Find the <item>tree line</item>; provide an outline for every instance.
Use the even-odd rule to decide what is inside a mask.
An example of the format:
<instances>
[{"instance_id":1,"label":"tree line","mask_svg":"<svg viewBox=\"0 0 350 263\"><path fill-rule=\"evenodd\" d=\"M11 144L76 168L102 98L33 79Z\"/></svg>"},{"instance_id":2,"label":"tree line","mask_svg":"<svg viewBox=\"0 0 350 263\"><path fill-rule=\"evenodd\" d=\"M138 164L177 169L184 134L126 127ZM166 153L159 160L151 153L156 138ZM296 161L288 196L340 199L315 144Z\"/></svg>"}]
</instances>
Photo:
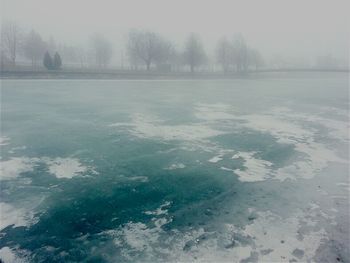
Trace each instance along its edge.
<instances>
[{"instance_id":1,"label":"tree line","mask_svg":"<svg viewBox=\"0 0 350 263\"><path fill-rule=\"evenodd\" d=\"M74 64L79 67L87 67L88 65L93 65L97 67L106 68L109 64L113 55L111 42L109 41L101 35L97 34L93 35L90 39L89 51L80 46L76 46L63 44L57 44L51 36L49 40L44 40L40 34L34 30L26 32L14 21L8 21L4 20L1 24L0 52L1 68L9 67L13 67L29 62L32 68L39 68L43 66L50 70L61 68L63 62L70 65Z\"/></svg>"},{"instance_id":2,"label":"tree line","mask_svg":"<svg viewBox=\"0 0 350 263\"><path fill-rule=\"evenodd\" d=\"M161 35L155 32L144 30L132 30L128 33L125 48L125 53L128 63L129 69L137 70L182 71L187 70L193 73L201 67L214 65L219 65L224 73L236 72L243 73L249 70L258 69L264 65L264 61L262 56L258 50L250 47L241 34L236 34L230 39L224 37L217 42L214 54L209 55L206 51L200 36L191 32L185 40L182 48L178 48L175 44ZM3 21L1 29L1 66L10 65L15 66L19 57L24 58L29 61L32 68L44 66L48 69L60 69L62 66L62 62L79 67L88 67L105 68L109 67L112 61L113 53L113 43L101 34L95 34L90 37L88 49L78 46L72 46L61 44L57 44L52 37L46 41L35 30L25 33L16 22L9 21Z\"/></svg>"},{"instance_id":3,"label":"tree line","mask_svg":"<svg viewBox=\"0 0 350 263\"><path fill-rule=\"evenodd\" d=\"M127 52L129 59L131 65L135 68L143 65L148 71L153 66L157 68L165 67L170 65L174 67L187 66L192 73L199 67L210 63L209 57L199 36L194 33L190 33L185 41L183 50L178 51L171 42L155 32L139 30L134 30L129 33L127 45ZM230 42L226 37L218 41L215 54L215 62L220 65L224 73L235 72L241 73L246 72L250 69L257 69L264 65L264 61L259 51L249 47L241 34L236 34Z\"/></svg>"}]
</instances>

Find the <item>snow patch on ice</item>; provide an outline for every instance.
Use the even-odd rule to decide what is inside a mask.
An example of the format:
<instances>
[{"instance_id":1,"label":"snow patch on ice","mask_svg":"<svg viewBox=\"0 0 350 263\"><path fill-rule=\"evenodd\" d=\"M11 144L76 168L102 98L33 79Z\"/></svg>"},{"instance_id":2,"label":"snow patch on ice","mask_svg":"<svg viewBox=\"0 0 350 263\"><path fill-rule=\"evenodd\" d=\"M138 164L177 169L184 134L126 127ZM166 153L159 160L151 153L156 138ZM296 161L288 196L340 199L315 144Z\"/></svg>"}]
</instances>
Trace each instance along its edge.
<instances>
[{"instance_id":1,"label":"snow patch on ice","mask_svg":"<svg viewBox=\"0 0 350 263\"><path fill-rule=\"evenodd\" d=\"M327 167L330 162L344 163L348 163L348 161L337 156L335 150L329 149L326 145L316 142L315 137L316 132L313 127L307 129L297 123L306 120L314 123L332 127L337 131L336 137L339 139L340 130L347 130L346 126L347 124L342 123L341 125L337 122L329 120L325 120L312 115L300 114L301 113L296 114L287 108L276 108L265 114L243 116L242 119L246 122L242 124L245 127L259 131L268 133L277 138L278 143L293 144L296 151L305 155L302 159L296 161L271 173L275 179L281 180L303 178L308 179L312 178L316 175L323 169Z\"/></svg>"},{"instance_id":2,"label":"snow patch on ice","mask_svg":"<svg viewBox=\"0 0 350 263\"><path fill-rule=\"evenodd\" d=\"M222 160L223 158L223 156L221 155L217 155L219 156L215 156L208 160L208 162L215 163L216 163Z\"/></svg>"},{"instance_id":3,"label":"snow patch on ice","mask_svg":"<svg viewBox=\"0 0 350 263\"><path fill-rule=\"evenodd\" d=\"M183 163L175 163L173 164L172 164L164 169L169 170L182 169L186 167Z\"/></svg>"},{"instance_id":4,"label":"snow patch on ice","mask_svg":"<svg viewBox=\"0 0 350 263\"><path fill-rule=\"evenodd\" d=\"M289 262L294 260L306 262L311 261L322 242L327 237L326 232L323 228L315 231L311 231L301 237L299 230L306 219L306 214L299 212L292 217L286 218L282 218L268 211L266 212L258 212L258 217L253 223L246 226L241 230L232 225L228 225L229 232L240 233L245 236L253 238L254 246L251 247L252 251L258 253L259 261L266 262ZM299 250L303 252L297 257L292 253L296 250ZM269 251L269 253L261 253L265 251Z\"/></svg>"},{"instance_id":5,"label":"snow patch on ice","mask_svg":"<svg viewBox=\"0 0 350 263\"><path fill-rule=\"evenodd\" d=\"M33 171L34 168L39 159L37 158L17 157L15 157L5 161L0 161L0 180L11 180L17 178L20 174Z\"/></svg>"},{"instance_id":6,"label":"snow patch on ice","mask_svg":"<svg viewBox=\"0 0 350 263\"><path fill-rule=\"evenodd\" d=\"M16 254L16 252L12 249L8 247L2 247L0 250L0 259L5 263L23 263L30 262L25 258ZM22 254L23 252L27 252L24 254L29 254L27 251L21 250Z\"/></svg>"},{"instance_id":7,"label":"snow patch on ice","mask_svg":"<svg viewBox=\"0 0 350 263\"><path fill-rule=\"evenodd\" d=\"M14 252L8 247L4 247L0 249L0 260L1 258L3 262L8 263L6 262L12 263L16 262L16 258L17 258Z\"/></svg>"},{"instance_id":8,"label":"snow patch on ice","mask_svg":"<svg viewBox=\"0 0 350 263\"><path fill-rule=\"evenodd\" d=\"M166 215L168 213L168 209L166 209L166 207L170 206L171 203L168 201L167 201L160 206L160 207L153 211L148 211L144 212L145 214L150 215Z\"/></svg>"},{"instance_id":9,"label":"snow patch on ice","mask_svg":"<svg viewBox=\"0 0 350 263\"><path fill-rule=\"evenodd\" d=\"M13 225L16 227L21 226L27 226L33 223L34 219L34 215L33 212L27 211L26 209L20 208L16 208L8 203L0 202L0 230L8 226Z\"/></svg>"},{"instance_id":10,"label":"snow patch on ice","mask_svg":"<svg viewBox=\"0 0 350 263\"><path fill-rule=\"evenodd\" d=\"M239 176L239 180L245 182L252 182L263 181L270 178L271 169L272 163L268 161L260 159L258 159L254 157L256 153L254 152L239 152L233 156L234 160L236 158L242 158L244 159L244 163L243 165L245 169L235 169L233 172Z\"/></svg>"},{"instance_id":11,"label":"snow patch on ice","mask_svg":"<svg viewBox=\"0 0 350 263\"><path fill-rule=\"evenodd\" d=\"M280 180L303 178L308 179L312 178L329 165L330 162L345 163L349 161L338 157L335 149L330 149L327 145L316 142L317 129L309 126L305 126L305 123L320 125L326 128L330 137L338 140L349 141L349 113L343 110L335 108L322 110L335 112L343 117L345 116L347 120L342 121L327 118L323 116L309 113L302 113L293 111L286 107L273 108L260 114L236 115L233 113L229 105L221 104L198 104L195 108L195 114L197 118L204 120L217 126L219 121L226 120L236 127L241 127L255 130L261 132L270 134L276 138L278 143L294 145L296 151L303 155L301 158L286 166L275 170L272 169L272 163L265 160L258 159L251 153L245 153L236 155L232 158L243 158L245 162L244 165L245 169L236 169L235 172L241 181L260 181L272 178ZM219 161L219 157L211 160L215 162ZM225 167L220 168L224 170L231 170Z\"/></svg>"},{"instance_id":12,"label":"snow patch on ice","mask_svg":"<svg viewBox=\"0 0 350 263\"><path fill-rule=\"evenodd\" d=\"M26 146L19 146L17 147L10 148L12 149L8 151L10 152L8 153L13 154L18 151L25 150L26 148Z\"/></svg>"},{"instance_id":13,"label":"snow patch on ice","mask_svg":"<svg viewBox=\"0 0 350 263\"><path fill-rule=\"evenodd\" d=\"M130 260L135 260L135 254L143 254L143 261L151 262L157 252L162 251L160 244L161 240L161 236L164 232L162 226L172 221L166 217L167 211L163 208L171 204L167 202L155 211L150 211L149 215L154 215L154 218L152 218L153 226L148 226L144 223L131 221L115 230L111 230L102 232L101 235L106 235L111 236L114 240L113 244L122 251L122 255L126 258Z\"/></svg>"},{"instance_id":14,"label":"snow patch on ice","mask_svg":"<svg viewBox=\"0 0 350 263\"><path fill-rule=\"evenodd\" d=\"M270 178L281 180L303 178L308 179L312 178L329 165L330 162L347 163L349 161L338 157L336 150L327 145L317 142L317 134L321 131L314 127L321 126L327 128L321 132L326 132L333 139L348 141L349 122L345 121L328 119L320 115L296 112L286 107L273 108L260 114L253 114L239 115L235 114L232 107L226 104L213 104L197 103L194 107L194 114L201 122L179 125L168 125L162 120L154 116L145 114L133 114L130 123L117 123L110 126L127 128L132 135L141 138L152 138L166 140L177 140L185 143L187 150L195 151L199 148L204 151L216 154L209 162L216 163L222 160L224 151L230 151L211 142L210 138L232 132L228 127L249 129L269 134L276 138L278 143L293 145L295 150L299 153L299 158L287 165L276 170L272 166L271 162L257 158L252 152L241 153L238 157L244 160L244 169L234 169L241 181L247 181L252 182L266 180ZM180 168L176 166L171 166L167 169Z\"/></svg>"},{"instance_id":15,"label":"snow patch on ice","mask_svg":"<svg viewBox=\"0 0 350 263\"><path fill-rule=\"evenodd\" d=\"M2 136L1 138L0 136L0 146L4 146L9 144L10 138L6 136Z\"/></svg>"},{"instance_id":16,"label":"snow patch on ice","mask_svg":"<svg viewBox=\"0 0 350 263\"><path fill-rule=\"evenodd\" d=\"M70 158L57 158L53 159L50 159L46 160L46 164L47 164L49 168L49 172L54 175L58 178L72 178L85 172L88 171L88 167L85 166L81 164L81 163L78 159Z\"/></svg>"},{"instance_id":17,"label":"snow patch on ice","mask_svg":"<svg viewBox=\"0 0 350 263\"><path fill-rule=\"evenodd\" d=\"M295 143L295 149L299 152L306 154L307 157L301 160L295 162L291 164L278 169L275 173L275 178L282 181L286 179L295 179L300 178L311 179L316 175L323 169L327 167L330 162L347 163L348 161L338 157L333 151L327 148L322 144L310 141L310 143Z\"/></svg>"},{"instance_id":18,"label":"snow patch on ice","mask_svg":"<svg viewBox=\"0 0 350 263\"><path fill-rule=\"evenodd\" d=\"M120 249L123 257L132 260L137 256L146 261L153 261L161 255L168 262L191 262L195 261L204 262L239 262L243 260L248 261L251 257L260 262L287 262L294 261L311 262L322 242L327 240L327 233L323 228L316 225L320 217L328 216L321 211L319 206L315 204L310 204L310 209L297 211L285 219L280 216L269 211L262 212L251 210L256 214L256 218L244 226L239 227L232 224L226 224L221 231L208 232L202 228L189 230L184 232L173 229L170 234L161 228L170 221L163 209L155 210L148 214L156 216L152 219L153 225L139 222L129 222L116 230L112 230L101 233L111 236L114 240L114 245Z\"/></svg>"},{"instance_id":19,"label":"snow patch on ice","mask_svg":"<svg viewBox=\"0 0 350 263\"><path fill-rule=\"evenodd\" d=\"M0 161L0 180L12 180L17 178L23 173L28 172L32 172L38 164L43 163L47 165L50 173L54 175L58 178L71 178L75 176L79 175L85 172L89 171L93 174L98 174L93 168L85 166L76 158L62 158L60 157L52 159L47 157L39 158L18 157L14 157L10 159L5 161Z\"/></svg>"},{"instance_id":20,"label":"snow patch on ice","mask_svg":"<svg viewBox=\"0 0 350 263\"><path fill-rule=\"evenodd\" d=\"M308 114L297 112L295 112L288 108L284 107L278 107L272 109L271 114L276 116L281 115L279 116L284 116L288 119L294 121L302 121L311 123L315 123L324 127L329 130L329 134L332 138L340 140L349 141L349 131L350 127L349 120L349 113L345 114L341 109L333 109L333 111L340 111L339 115L345 116L346 119L340 120L332 119L317 115L312 114ZM324 108L321 108L321 112L322 110Z\"/></svg>"},{"instance_id":21,"label":"snow patch on ice","mask_svg":"<svg viewBox=\"0 0 350 263\"><path fill-rule=\"evenodd\" d=\"M112 127L129 127L131 134L137 137L142 138L158 138L167 141L173 140L188 141L196 141L219 135L225 133L223 132L212 128L207 125L199 123L192 124L174 125L169 125L165 124L159 119L152 116L148 116L143 114L136 114L132 116L132 121L129 123L117 123L109 125Z\"/></svg>"}]
</instances>

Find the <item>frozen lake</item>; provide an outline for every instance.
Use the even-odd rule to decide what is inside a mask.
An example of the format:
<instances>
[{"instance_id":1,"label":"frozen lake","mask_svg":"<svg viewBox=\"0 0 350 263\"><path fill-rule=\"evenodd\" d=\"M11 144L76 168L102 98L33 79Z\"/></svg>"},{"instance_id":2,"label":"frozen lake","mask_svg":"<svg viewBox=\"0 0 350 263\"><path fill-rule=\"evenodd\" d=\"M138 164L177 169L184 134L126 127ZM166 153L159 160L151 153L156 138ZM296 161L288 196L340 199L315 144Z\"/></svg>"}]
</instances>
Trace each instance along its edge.
<instances>
[{"instance_id":1,"label":"frozen lake","mask_svg":"<svg viewBox=\"0 0 350 263\"><path fill-rule=\"evenodd\" d=\"M99 81L85 80L2 80L1 150L1 209L0 258L14 262L143 262L185 261L278 262L308 261L349 262L349 113L348 74L324 73L254 79L220 80Z\"/></svg>"}]
</instances>

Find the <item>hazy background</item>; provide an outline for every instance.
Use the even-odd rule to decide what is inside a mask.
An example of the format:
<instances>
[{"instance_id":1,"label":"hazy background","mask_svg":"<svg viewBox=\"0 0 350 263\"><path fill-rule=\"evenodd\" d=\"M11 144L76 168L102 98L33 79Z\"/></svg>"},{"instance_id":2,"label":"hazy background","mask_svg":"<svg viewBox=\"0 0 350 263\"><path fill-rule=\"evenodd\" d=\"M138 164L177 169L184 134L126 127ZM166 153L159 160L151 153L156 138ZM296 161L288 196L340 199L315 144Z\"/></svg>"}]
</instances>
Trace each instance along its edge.
<instances>
[{"instance_id":1,"label":"hazy background","mask_svg":"<svg viewBox=\"0 0 350 263\"><path fill-rule=\"evenodd\" d=\"M299 0L293 1L267 0L263 1L219 0L214 1L186 0L169 1L165 0L130 0L126 1L116 0L101 0L97 1L75 0L2 0L1 13L3 19L9 19L17 21L25 30L35 29L46 39L53 37L56 41L74 45L85 45L93 33L98 32L103 34L113 42L114 54L112 64L119 64L121 53L125 52L125 44L128 31L133 28L140 28L156 31L173 41L178 48L182 48L185 39L189 32L196 32L201 36L208 54L212 53L219 38L226 35L229 39L234 33L241 32L250 45L258 48L265 58L280 56L296 60L308 60L320 55L330 55L342 60L348 59L349 15L350 6L349 1L343 0L327 1L313 0L303 1Z\"/></svg>"}]
</instances>

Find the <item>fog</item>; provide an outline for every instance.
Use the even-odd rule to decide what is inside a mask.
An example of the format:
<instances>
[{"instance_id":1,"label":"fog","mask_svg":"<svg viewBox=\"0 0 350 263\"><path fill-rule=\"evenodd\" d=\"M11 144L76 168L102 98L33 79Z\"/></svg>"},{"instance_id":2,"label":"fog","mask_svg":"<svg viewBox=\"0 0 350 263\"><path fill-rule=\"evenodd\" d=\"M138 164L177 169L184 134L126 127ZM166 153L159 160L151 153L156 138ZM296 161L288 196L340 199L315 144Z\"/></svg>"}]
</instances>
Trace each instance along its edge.
<instances>
[{"instance_id":1,"label":"fog","mask_svg":"<svg viewBox=\"0 0 350 263\"><path fill-rule=\"evenodd\" d=\"M350 109L349 20L350 0L43 0L0 0L0 198L0 263L93 262L109 263L178 262L345 262L350 263L350 219Z\"/></svg>"},{"instance_id":2,"label":"fog","mask_svg":"<svg viewBox=\"0 0 350 263\"><path fill-rule=\"evenodd\" d=\"M73 1L63 0L2 0L2 19L15 20L25 30L34 29L40 33L45 40L52 37L59 43L64 43L72 45L86 45L91 35L97 32L107 37L113 44L114 53L112 64L116 65L120 63L121 54L125 51L125 45L128 31L134 28L151 30L159 33L172 41L177 47L182 48L186 36L191 32L196 32L201 38L208 53L213 54L218 39L225 35L229 38L239 32L243 34L248 44L259 49L265 58L270 58L278 56L293 60L307 61L318 56L331 55L343 61L348 59L348 50L349 22L348 15L349 5L348 1L280 1L276 0L258 1L243 1L239 0L231 1L222 0L218 1L181 0L173 1L156 0L142 1L133 0L123 1L119 0L115 1L109 0L91 1L77 0Z\"/></svg>"}]
</instances>

